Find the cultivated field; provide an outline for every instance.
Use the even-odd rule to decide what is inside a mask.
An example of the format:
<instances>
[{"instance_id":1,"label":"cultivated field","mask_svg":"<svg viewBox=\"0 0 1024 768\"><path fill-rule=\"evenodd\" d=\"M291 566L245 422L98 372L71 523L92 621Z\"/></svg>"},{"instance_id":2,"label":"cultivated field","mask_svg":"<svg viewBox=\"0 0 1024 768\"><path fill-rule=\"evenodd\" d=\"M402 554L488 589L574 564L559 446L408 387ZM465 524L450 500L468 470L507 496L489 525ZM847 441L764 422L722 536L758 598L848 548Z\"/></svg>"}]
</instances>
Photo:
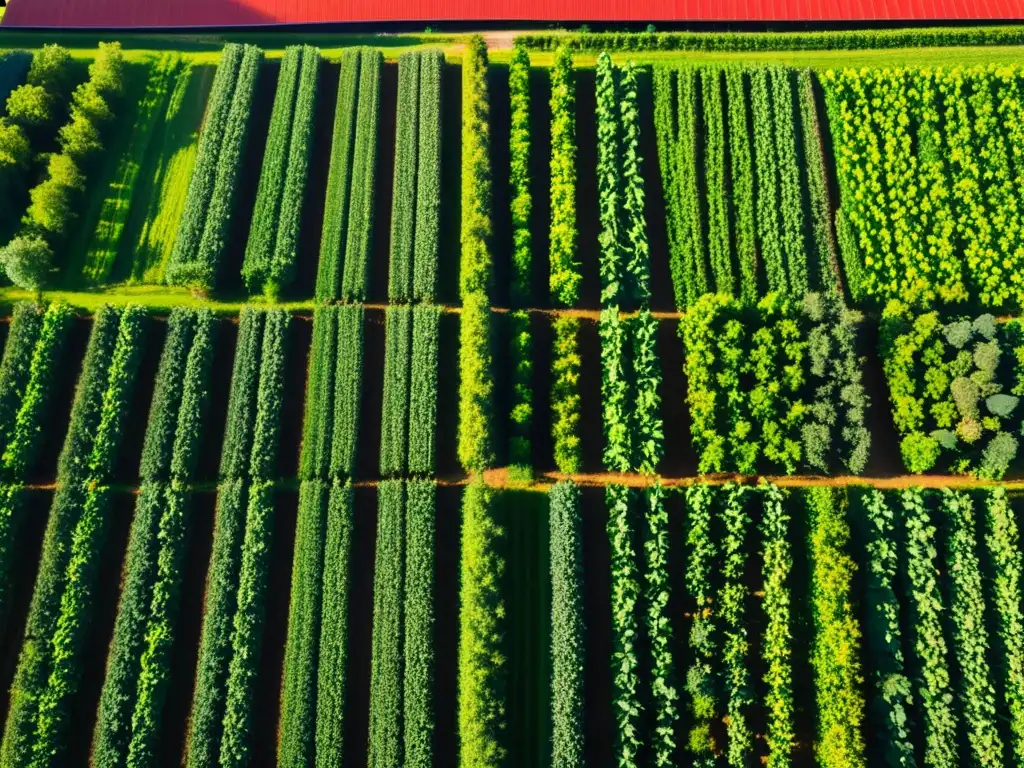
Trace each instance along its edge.
<instances>
[{"instance_id":1,"label":"cultivated field","mask_svg":"<svg viewBox=\"0 0 1024 768\"><path fill-rule=\"evenodd\" d=\"M998 766L1024 763L1024 615L1021 610L1024 405L1024 30L997 28L784 34L528 35L515 48L489 51L481 38L446 36L105 36L0 34L0 307L0 767L82 765L666 766Z\"/></svg>"}]
</instances>

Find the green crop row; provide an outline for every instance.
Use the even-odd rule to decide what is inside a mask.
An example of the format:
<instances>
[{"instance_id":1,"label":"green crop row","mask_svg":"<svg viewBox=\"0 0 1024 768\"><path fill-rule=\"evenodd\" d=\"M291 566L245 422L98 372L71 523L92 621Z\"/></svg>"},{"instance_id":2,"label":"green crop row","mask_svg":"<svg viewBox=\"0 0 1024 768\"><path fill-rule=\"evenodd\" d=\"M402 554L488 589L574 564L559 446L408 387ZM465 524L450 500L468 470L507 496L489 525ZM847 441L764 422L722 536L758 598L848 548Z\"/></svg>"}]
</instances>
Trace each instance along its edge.
<instances>
[{"instance_id":1,"label":"green crop row","mask_svg":"<svg viewBox=\"0 0 1024 768\"><path fill-rule=\"evenodd\" d=\"M349 575L353 523L353 494L351 485L308 480L301 483L286 647L278 760L281 764L338 764L342 757L344 726L342 711L345 686Z\"/></svg>"},{"instance_id":2,"label":"green crop row","mask_svg":"<svg viewBox=\"0 0 1024 768\"><path fill-rule=\"evenodd\" d=\"M212 361L214 324L210 311L175 309L168 321L168 330L147 425L141 473L143 483L131 529L123 585L93 739L93 761L98 766L118 766L132 760L132 755L154 755L158 729L170 671L170 647L173 639L184 552L184 539L190 505L188 495L178 484L192 481L202 433Z\"/></svg>"},{"instance_id":3,"label":"green crop row","mask_svg":"<svg viewBox=\"0 0 1024 768\"><path fill-rule=\"evenodd\" d=\"M136 306L117 309L105 307L97 314L72 409L71 420L60 462L57 493L51 510L11 696L11 703L0 754L0 765L13 766L40 762L46 764L62 755L66 745L70 703L81 681L84 647L87 640L97 574L105 539L109 483L118 452L135 381L143 340L143 313Z\"/></svg>"},{"instance_id":4,"label":"green crop row","mask_svg":"<svg viewBox=\"0 0 1024 768\"><path fill-rule=\"evenodd\" d=\"M225 246L236 194L236 183L247 141L251 110L263 57L261 49L250 45L228 44L225 48L212 86L194 166L177 235L166 271L166 279L169 284L194 286L206 291L212 290L216 282L219 263Z\"/></svg>"},{"instance_id":5,"label":"green crop row","mask_svg":"<svg viewBox=\"0 0 1024 768\"><path fill-rule=\"evenodd\" d=\"M870 436L864 424L868 399L863 386L863 360L857 345L860 315L846 310L834 294L809 294L801 305L772 293L761 300L754 311L744 311L737 300L711 294L702 298L680 324L686 352L687 396L701 473L732 470L751 475L766 461L790 474L806 464L824 470L840 465L854 473L862 472L867 460Z\"/></svg>"},{"instance_id":6,"label":"green crop row","mask_svg":"<svg viewBox=\"0 0 1024 768\"><path fill-rule=\"evenodd\" d=\"M674 645L671 624L669 558L669 517L663 503L664 494L660 485L656 484L645 492L644 507L647 529L644 533L644 600L646 604L646 625L650 658L650 699L655 703L651 744L655 764L669 764L673 759L676 746L675 736L676 724L679 715L677 702L680 697L675 685L672 649ZM730 724L730 740L734 730Z\"/></svg>"},{"instance_id":7,"label":"green crop row","mask_svg":"<svg viewBox=\"0 0 1024 768\"><path fill-rule=\"evenodd\" d=\"M342 296L344 265L353 261L351 281L364 274L372 236L372 210L375 187L381 53L371 49L351 48L343 51L335 115L327 190L315 295L318 301L334 301ZM355 291L359 286L346 283L347 289Z\"/></svg>"},{"instance_id":8,"label":"green crop row","mask_svg":"<svg viewBox=\"0 0 1024 768\"><path fill-rule=\"evenodd\" d=\"M943 324L937 312L916 314L894 301L886 310L882 322L880 351L893 409L893 421L901 438L901 451L906 469L919 474L938 465L960 472L975 472L982 477L1001 478L1015 461L1024 410L1018 410L1019 398L1024 392L1024 370L1019 358L1024 350L1024 326L1018 321L1000 325L992 315L980 315L972 321L963 317Z\"/></svg>"},{"instance_id":9,"label":"green crop row","mask_svg":"<svg viewBox=\"0 0 1024 768\"><path fill-rule=\"evenodd\" d=\"M723 581L717 608L722 630L722 659L725 672L727 759L730 766L743 766L751 760L754 736L749 720L753 696L747 659L749 646L747 591L744 581L748 552L746 545L751 521L746 505L747 487L733 485L726 493L720 512L726 528L721 547Z\"/></svg>"},{"instance_id":10,"label":"green crop row","mask_svg":"<svg viewBox=\"0 0 1024 768\"><path fill-rule=\"evenodd\" d=\"M626 320L620 318L617 308L602 310L599 328L601 341L603 422L605 435L604 464L608 470L620 472L639 471L649 475L655 473L663 451L663 427L659 410L661 373L656 349L658 324L648 310L643 310L634 318Z\"/></svg>"},{"instance_id":11,"label":"green crop row","mask_svg":"<svg viewBox=\"0 0 1024 768\"><path fill-rule=\"evenodd\" d=\"M580 328L580 319L563 314L553 321L552 380L551 404L552 410L552 433L555 463L560 472L570 474L579 472L582 466L582 449L579 427L581 412L580 380L581 372L581 358L578 346L578 336Z\"/></svg>"},{"instance_id":12,"label":"green crop row","mask_svg":"<svg viewBox=\"0 0 1024 768\"><path fill-rule=\"evenodd\" d=\"M552 300L558 305L573 306L579 301L579 285L582 279L577 251L576 186L575 72L571 53L566 49L558 49L551 72L551 94L550 101L551 123L550 194L550 290Z\"/></svg>"},{"instance_id":13,"label":"green crop row","mask_svg":"<svg viewBox=\"0 0 1024 768\"><path fill-rule=\"evenodd\" d=\"M849 553L850 527L847 519L848 507L845 492L824 487L807 489L805 496L808 512L808 544L811 572L810 596L815 638L809 655L816 691L818 738L814 748L819 764L832 768L853 768L866 766L862 729L865 713L865 704L861 690L862 678L860 655L861 631L856 614L852 609L852 580L857 566Z\"/></svg>"},{"instance_id":14,"label":"green crop row","mask_svg":"<svg viewBox=\"0 0 1024 768\"><path fill-rule=\"evenodd\" d=\"M197 678L187 740L187 758L190 765L234 764L247 758L252 681L259 664L268 561L273 525L273 475L280 425L289 315L280 310L262 312L246 308L241 317L228 409L228 419L221 460L221 479L197 671Z\"/></svg>"},{"instance_id":15,"label":"green crop row","mask_svg":"<svg viewBox=\"0 0 1024 768\"><path fill-rule=\"evenodd\" d=\"M768 717L765 739L769 750L767 765L771 768L784 768L790 765L793 746L795 741L791 628L791 598L789 584L793 567L792 551L790 541L791 517L786 508L786 495L777 486L766 484L763 488L764 499L761 526L763 545L762 575L764 587L764 611L767 617L762 646L762 654L766 669L764 680L767 687L764 704Z\"/></svg>"},{"instance_id":16,"label":"green crop row","mask_svg":"<svg viewBox=\"0 0 1024 768\"><path fill-rule=\"evenodd\" d=\"M635 67L631 63L616 70L607 54L602 54L597 61L597 109L599 210L602 229L598 239L601 247L600 272L602 282L601 301L603 306L645 303L649 297L650 255L644 211L644 195L639 148L639 129L638 92Z\"/></svg>"},{"instance_id":17,"label":"green crop row","mask_svg":"<svg viewBox=\"0 0 1024 768\"><path fill-rule=\"evenodd\" d=\"M516 46L509 67L509 81L511 118L510 139L510 173L511 199L510 203L513 232L513 274L511 286L511 298L514 306L526 306L532 294L532 234L531 227L532 205L530 166L531 139L530 104L530 58L525 48Z\"/></svg>"},{"instance_id":18,"label":"green crop row","mask_svg":"<svg viewBox=\"0 0 1024 768\"><path fill-rule=\"evenodd\" d=\"M251 226L241 273L249 291L275 297L291 282L295 270L298 230L304 199L312 142L320 59L319 50L311 46L290 46L286 50L282 61L265 149Z\"/></svg>"},{"instance_id":19,"label":"green crop row","mask_svg":"<svg viewBox=\"0 0 1024 768\"><path fill-rule=\"evenodd\" d=\"M396 131L396 143L389 282L389 298L393 301L434 301L436 297L440 202L441 82L444 60L441 51L404 53L399 62L398 124Z\"/></svg>"},{"instance_id":20,"label":"green crop row","mask_svg":"<svg viewBox=\"0 0 1024 768\"><path fill-rule=\"evenodd\" d=\"M512 368L512 398L509 416L509 462L512 472L527 480L532 474L532 460L531 441L533 410L533 383L532 379L533 367L533 342L530 327L530 316L526 311L518 310L508 314L510 347Z\"/></svg>"},{"instance_id":21,"label":"green crop row","mask_svg":"<svg viewBox=\"0 0 1024 768\"><path fill-rule=\"evenodd\" d=\"M671 271L678 308L690 307L708 290L740 297L749 305L766 289L800 298L812 287L828 290L836 289L838 278L820 131L809 73L801 73L796 97L791 71L777 66L747 70L731 67L723 69L659 66L654 69L655 124L665 195ZM805 197L811 210L809 229L805 220ZM808 245L816 272L809 276ZM808 171L801 172L802 160L807 159ZM734 275L734 257L740 271Z\"/></svg>"},{"instance_id":22,"label":"green crop row","mask_svg":"<svg viewBox=\"0 0 1024 768\"><path fill-rule=\"evenodd\" d=\"M407 472L418 475L433 475L436 466L435 445L437 396L437 370L439 307L425 304L412 307L388 306L386 314L386 341L380 470L383 476L402 475Z\"/></svg>"},{"instance_id":23,"label":"green crop row","mask_svg":"<svg viewBox=\"0 0 1024 768\"><path fill-rule=\"evenodd\" d=\"M302 479L350 479L354 471L360 421L363 362L363 334L364 312L362 305L354 304L335 307L316 308L314 315L314 336L308 377L300 473Z\"/></svg>"},{"instance_id":24,"label":"green crop row","mask_svg":"<svg viewBox=\"0 0 1024 768\"><path fill-rule=\"evenodd\" d=\"M506 538L505 530L495 518L493 492L478 478L465 488L463 499L458 667L458 724L460 765L496 766L501 764L507 752L504 740L506 729L504 682L507 671L503 647L505 606L501 588L505 567L503 545Z\"/></svg>"},{"instance_id":25,"label":"green crop row","mask_svg":"<svg viewBox=\"0 0 1024 768\"><path fill-rule=\"evenodd\" d=\"M585 641L583 582L583 566L581 496L579 488L569 480L556 484L550 491L549 527L551 590L551 647L552 665L551 688L552 742L551 765L576 767L584 765L584 679Z\"/></svg>"},{"instance_id":26,"label":"green crop row","mask_svg":"<svg viewBox=\"0 0 1024 768\"><path fill-rule=\"evenodd\" d=\"M614 644L612 654L614 708L616 721L615 756L617 764L626 768L639 765L638 753L643 744L643 735L639 728L642 715L640 699L639 653L637 646L640 630L639 617L643 611L640 606L641 586L637 558L637 536L629 489L623 486L613 486L606 488L606 500L609 510L607 529L611 547L612 623Z\"/></svg>"}]
</instances>

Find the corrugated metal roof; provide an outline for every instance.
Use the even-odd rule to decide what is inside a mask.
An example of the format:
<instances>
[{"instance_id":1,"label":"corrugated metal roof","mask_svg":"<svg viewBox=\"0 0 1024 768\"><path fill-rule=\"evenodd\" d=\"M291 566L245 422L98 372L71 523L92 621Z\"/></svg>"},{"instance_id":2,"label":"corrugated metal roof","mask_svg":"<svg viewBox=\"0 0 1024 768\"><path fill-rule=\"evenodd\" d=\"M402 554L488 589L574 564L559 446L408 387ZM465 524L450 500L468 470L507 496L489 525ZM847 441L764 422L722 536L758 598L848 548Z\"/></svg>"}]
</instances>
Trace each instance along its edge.
<instances>
[{"instance_id":1,"label":"corrugated metal roof","mask_svg":"<svg viewBox=\"0 0 1024 768\"><path fill-rule=\"evenodd\" d=\"M3 26L80 27L170 27L252 25L283 23L436 21L654 21L847 21L870 20L1014 20L1024 18L1024 0L490 0L484 3L479 0L10 0Z\"/></svg>"}]
</instances>

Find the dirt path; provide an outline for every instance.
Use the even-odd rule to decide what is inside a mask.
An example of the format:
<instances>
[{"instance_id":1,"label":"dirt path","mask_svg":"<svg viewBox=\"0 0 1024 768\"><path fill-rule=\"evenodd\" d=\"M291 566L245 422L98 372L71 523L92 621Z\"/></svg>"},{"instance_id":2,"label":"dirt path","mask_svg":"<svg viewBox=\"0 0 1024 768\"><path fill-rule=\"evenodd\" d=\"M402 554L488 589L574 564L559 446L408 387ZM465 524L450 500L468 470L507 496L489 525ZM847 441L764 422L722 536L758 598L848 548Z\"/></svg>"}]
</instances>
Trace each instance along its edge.
<instances>
[{"instance_id":1,"label":"dirt path","mask_svg":"<svg viewBox=\"0 0 1024 768\"><path fill-rule=\"evenodd\" d=\"M479 33L486 43L488 50L505 50L514 48L514 39L524 32L521 30L499 30L497 31L484 31Z\"/></svg>"}]
</instances>

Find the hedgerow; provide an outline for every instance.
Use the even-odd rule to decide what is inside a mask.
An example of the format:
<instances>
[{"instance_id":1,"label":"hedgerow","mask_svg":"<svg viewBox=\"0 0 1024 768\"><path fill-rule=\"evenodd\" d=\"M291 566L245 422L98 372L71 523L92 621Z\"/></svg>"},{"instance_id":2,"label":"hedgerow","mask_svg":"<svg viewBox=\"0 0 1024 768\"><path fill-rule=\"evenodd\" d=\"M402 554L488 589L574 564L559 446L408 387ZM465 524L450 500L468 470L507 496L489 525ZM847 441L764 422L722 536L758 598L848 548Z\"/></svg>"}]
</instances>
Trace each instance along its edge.
<instances>
[{"instance_id":1,"label":"hedgerow","mask_svg":"<svg viewBox=\"0 0 1024 768\"><path fill-rule=\"evenodd\" d=\"M530 58L525 48L516 45L509 66L510 109L511 113L510 144L510 162L511 210L513 233L513 276L511 284L511 297L513 306L526 306L532 294L532 238L531 225L532 205L530 165L531 141L530 102Z\"/></svg>"},{"instance_id":2,"label":"hedgerow","mask_svg":"<svg viewBox=\"0 0 1024 768\"><path fill-rule=\"evenodd\" d=\"M462 186L461 222L460 297L465 304L472 294L489 295L492 278L492 256L490 250L492 233L491 216L492 184L490 162L489 98L487 87L487 48L482 38L475 36L469 41L463 61L462 96Z\"/></svg>"},{"instance_id":3,"label":"hedgerow","mask_svg":"<svg viewBox=\"0 0 1024 768\"><path fill-rule=\"evenodd\" d=\"M175 244L167 266L165 278L171 285L191 285L207 291L214 287L219 263L225 242L227 225L234 207L235 184L247 137L249 117L263 55L262 51L254 46L230 44L225 47L208 103L208 108Z\"/></svg>"},{"instance_id":4,"label":"hedgerow","mask_svg":"<svg viewBox=\"0 0 1024 768\"><path fill-rule=\"evenodd\" d=\"M579 298L579 284L582 279L579 260L577 256L576 185L575 75L571 53L566 49L560 49L556 52L554 65L551 70L551 86L550 109L551 113L550 208L551 212L550 231L550 277L549 284L552 300L559 305L574 306Z\"/></svg>"},{"instance_id":5,"label":"hedgerow","mask_svg":"<svg viewBox=\"0 0 1024 768\"><path fill-rule=\"evenodd\" d=\"M320 57L319 50L310 46L289 46L285 51L279 75L249 236L241 273L249 291L275 297L291 282L295 267L298 229L303 203L312 140Z\"/></svg>"},{"instance_id":6,"label":"hedgerow","mask_svg":"<svg viewBox=\"0 0 1024 768\"><path fill-rule=\"evenodd\" d=\"M578 336L580 328L580 319L564 315L555 318L552 324L554 336L552 356L552 391L551 396L552 418L552 431L555 463L560 472L571 474L579 472L582 465L582 448L578 428L581 408L580 379L581 358L578 348Z\"/></svg>"},{"instance_id":7,"label":"hedgerow","mask_svg":"<svg viewBox=\"0 0 1024 768\"><path fill-rule=\"evenodd\" d=\"M394 768L403 764L402 749L402 686L403 670L402 637L404 593L405 489L402 480L387 480L378 485L378 509L377 540L374 570L374 596L369 713L368 761L371 765Z\"/></svg>"},{"instance_id":8,"label":"hedgerow","mask_svg":"<svg viewBox=\"0 0 1024 768\"><path fill-rule=\"evenodd\" d=\"M1019 600L1022 565L1017 522L1009 503L1005 489L997 487L987 494L986 508L985 547L993 574L989 592L997 618L998 646L1002 661L1003 688L1009 716L1011 745L1013 753L1019 761L1024 755L1024 623Z\"/></svg>"},{"instance_id":9,"label":"hedgerow","mask_svg":"<svg viewBox=\"0 0 1024 768\"><path fill-rule=\"evenodd\" d=\"M579 488L569 480L555 485L549 493L549 526L551 589L551 652L552 764L562 766L582 766L584 762L583 744L585 635L583 598L581 494Z\"/></svg>"},{"instance_id":10,"label":"hedgerow","mask_svg":"<svg viewBox=\"0 0 1024 768\"><path fill-rule=\"evenodd\" d=\"M1024 28L1017 26L986 27L896 28L773 33L753 32L648 32L638 33L621 31L605 32L547 33L542 32L516 36L516 43L529 49L550 50L564 46L576 51L638 51L661 50L688 51L769 51L878 49L949 46L1019 45L1024 38Z\"/></svg>"},{"instance_id":11,"label":"hedgerow","mask_svg":"<svg viewBox=\"0 0 1024 768\"><path fill-rule=\"evenodd\" d=\"M486 294L479 292L474 292L464 296L464 304L460 315L459 406L458 453L460 462L467 471L480 471L489 466L494 458L491 434L491 401L494 385L491 376L492 363L490 330L491 316Z\"/></svg>"},{"instance_id":12,"label":"hedgerow","mask_svg":"<svg viewBox=\"0 0 1024 768\"><path fill-rule=\"evenodd\" d=\"M1024 327L1018 322L999 324L992 315L980 315L972 321L963 317L943 323L936 311L916 315L899 302L890 302L882 318L880 350L893 409L893 421L901 439L901 451L906 469L918 474L938 466L960 473L975 473L981 477L1000 479L1017 457L1018 435L1024 422L1024 409L1017 408L1024 378L1019 357L1024 345Z\"/></svg>"},{"instance_id":13,"label":"hedgerow","mask_svg":"<svg viewBox=\"0 0 1024 768\"><path fill-rule=\"evenodd\" d=\"M501 548L505 538L504 529L495 518L492 491L478 478L466 487L463 498L459 635L458 712L459 760L460 765L500 766L507 752L504 739L506 727L504 684L506 662L502 651L505 608L500 586L504 575L505 563Z\"/></svg>"},{"instance_id":14,"label":"hedgerow","mask_svg":"<svg viewBox=\"0 0 1024 768\"><path fill-rule=\"evenodd\" d=\"M844 491L817 486L805 492L808 514L809 550L811 565L811 595L814 635L810 661L814 676L818 717L815 751L818 763L829 768L866 765L862 728L865 706L861 691L863 680L860 665L860 648L861 632L851 593L851 582L856 566L848 552L850 531L846 517L847 503Z\"/></svg>"}]
</instances>

